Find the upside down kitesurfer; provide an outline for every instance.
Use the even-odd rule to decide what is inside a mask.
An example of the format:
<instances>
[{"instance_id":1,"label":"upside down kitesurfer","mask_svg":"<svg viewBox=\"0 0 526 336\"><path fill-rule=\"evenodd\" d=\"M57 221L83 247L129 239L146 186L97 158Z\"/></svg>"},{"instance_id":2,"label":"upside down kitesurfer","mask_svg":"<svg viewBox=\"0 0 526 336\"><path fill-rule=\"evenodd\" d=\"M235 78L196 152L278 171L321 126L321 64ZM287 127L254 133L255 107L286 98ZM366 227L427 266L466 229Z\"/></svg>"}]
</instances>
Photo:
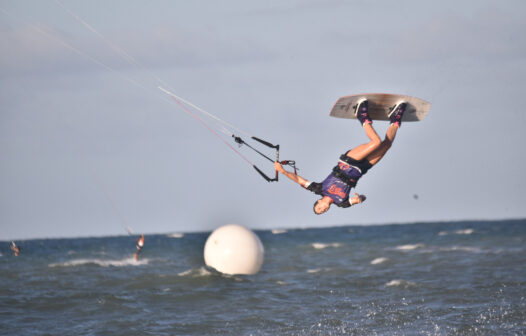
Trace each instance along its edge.
<instances>
[{"instance_id":1,"label":"upside down kitesurfer","mask_svg":"<svg viewBox=\"0 0 526 336\"><path fill-rule=\"evenodd\" d=\"M334 203L336 206L345 208L358 203L365 201L366 197L355 193L353 197L349 198L350 190L355 187L359 179L385 155L391 146L395 138L397 131L401 125L401 120L407 104L404 102L399 102L392 110L389 115L390 121L390 125L386 133L385 139L382 141L372 126L372 122L368 112L368 101L364 99L359 101L356 107L355 112L356 118L360 121L369 140L369 142L360 145L348 151L340 157L338 164L327 178L320 183L310 181L296 174L285 170L280 162L275 162L274 164L276 171L286 176L303 187L321 196L323 196L314 203L314 212L317 214L322 214L329 210L330 206Z\"/></svg>"}]
</instances>

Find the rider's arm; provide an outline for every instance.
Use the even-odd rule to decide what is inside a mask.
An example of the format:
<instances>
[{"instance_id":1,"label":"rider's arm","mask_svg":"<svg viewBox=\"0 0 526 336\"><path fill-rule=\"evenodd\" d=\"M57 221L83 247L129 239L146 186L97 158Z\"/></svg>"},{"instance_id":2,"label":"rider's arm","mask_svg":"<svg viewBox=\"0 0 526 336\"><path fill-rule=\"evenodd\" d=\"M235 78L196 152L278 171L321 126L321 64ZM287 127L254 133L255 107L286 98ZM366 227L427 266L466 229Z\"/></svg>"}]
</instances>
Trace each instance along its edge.
<instances>
[{"instance_id":1,"label":"rider's arm","mask_svg":"<svg viewBox=\"0 0 526 336\"><path fill-rule=\"evenodd\" d=\"M284 175L293 181L297 183L306 189L308 181L302 177L294 173L286 171L280 163L276 161L274 164L275 170Z\"/></svg>"}]
</instances>

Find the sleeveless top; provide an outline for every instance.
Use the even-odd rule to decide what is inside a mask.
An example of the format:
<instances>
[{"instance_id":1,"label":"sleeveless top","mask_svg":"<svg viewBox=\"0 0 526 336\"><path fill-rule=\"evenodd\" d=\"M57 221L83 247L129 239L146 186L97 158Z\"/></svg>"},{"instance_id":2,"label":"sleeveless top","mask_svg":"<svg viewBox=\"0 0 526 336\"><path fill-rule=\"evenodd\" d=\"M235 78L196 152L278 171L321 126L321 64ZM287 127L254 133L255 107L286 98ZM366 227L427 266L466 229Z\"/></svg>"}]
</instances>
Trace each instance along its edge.
<instances>
[{"instance_id":1,"label":"sleeveless top","mask_svg":"<svg viewBox=\"0 0 526 336\"><path fill-rule=\"evenodd\" d=\"M358 161L347 156L348 152L340 156L340 160L333 170L321 183L313 182L308 184L306 188L311 191L319 195L330 197L333 200L334 204L340 207L348 207L351 205L349 201L349 196L351 189L355 187L358 181L372 166L366 159Z\"/></svg>"}]
</instances>

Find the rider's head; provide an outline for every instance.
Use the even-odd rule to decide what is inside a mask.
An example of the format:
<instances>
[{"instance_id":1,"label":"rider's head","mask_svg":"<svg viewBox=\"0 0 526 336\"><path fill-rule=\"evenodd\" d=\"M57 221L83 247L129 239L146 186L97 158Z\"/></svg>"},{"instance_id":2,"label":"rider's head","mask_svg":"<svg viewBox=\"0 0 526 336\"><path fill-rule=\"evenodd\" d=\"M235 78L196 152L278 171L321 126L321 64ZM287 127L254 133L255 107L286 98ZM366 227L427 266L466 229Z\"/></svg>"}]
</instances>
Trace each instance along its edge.
<instances>
[{"instance_id":1,"label":"rider's head","mask_svg":"<svg viewBox=\"0 0 526 336\"><path fill-rule=\"evenodd\" d=\"M321 198L314 203L314 205L313 209L315 214L320 215L328 211L330 207L331 203L330 202L326 202L324 198Z\"/></svg>"}]
</instances>

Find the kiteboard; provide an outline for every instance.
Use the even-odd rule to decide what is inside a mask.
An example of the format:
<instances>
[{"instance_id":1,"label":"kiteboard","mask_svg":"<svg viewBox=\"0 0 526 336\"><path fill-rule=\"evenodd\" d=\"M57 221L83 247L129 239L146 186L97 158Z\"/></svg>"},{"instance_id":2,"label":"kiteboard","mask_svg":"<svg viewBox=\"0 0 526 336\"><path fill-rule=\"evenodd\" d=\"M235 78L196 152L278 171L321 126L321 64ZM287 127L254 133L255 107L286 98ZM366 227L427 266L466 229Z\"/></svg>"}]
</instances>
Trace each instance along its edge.
<instances>
[{"instance_id":1,"label":"kiteboard","mask_svg":"<svg viewBox=\"0 0 526 336\"><path fill-rule=\"evenodd\" d=\"M396 104L402 101L408 103L403 116L402 121L420 121L426 116L430 109L431 105L430 103L422 99L404 95L377 93L367 93L363 94L351 95L339 98L331 109L330 116L341 118L356 119L355 110L357 103L362 99L368 99L369 115L372 120L389 120L389 114Z\"/></svg>"}]
</instances>

